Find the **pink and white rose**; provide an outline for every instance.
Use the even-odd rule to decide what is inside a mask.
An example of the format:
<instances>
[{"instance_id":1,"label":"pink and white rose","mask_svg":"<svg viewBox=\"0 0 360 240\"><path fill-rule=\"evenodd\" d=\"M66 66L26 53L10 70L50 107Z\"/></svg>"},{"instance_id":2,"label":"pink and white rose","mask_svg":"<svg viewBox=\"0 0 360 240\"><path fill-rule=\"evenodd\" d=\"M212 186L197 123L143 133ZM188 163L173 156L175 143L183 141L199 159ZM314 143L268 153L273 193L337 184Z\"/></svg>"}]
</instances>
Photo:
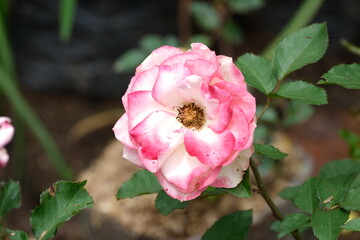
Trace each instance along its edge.
<instances>
[{"instance_id":1,"label":"pink and white rose","mask_svg":"<svg viewBox=\"0 0 360 240\"><path fill-rule=\"evenodd\" d=\"M5 144L6 146L12 139L14 132L14 128L11 124L11 122L10 118L6 117L0 116L0 168L1 168L6 166L9 159L8 153L7 152L5 148Z\"/></svg>"},{"instance_id":2,"label":"pink and white rose","mask_svg":"<svg viewBox=\"0 0 360 240\"><path fill-rule=\"evenodd\" d=\"M137 67L135 75L132 79L122 100L126 112L116 123L113 130L117 139L124 144L123 157L140 167L146 169L155 174L163 188L171 197L182 201L194 199L209 186L231 188L235 187L241 182L244 172L249 166L249 159L253 152L252 144L254 130L256 126L255 115L256 106L254 97L248 92L242 73L233 63L232 58L225 56L217 55L206 46L200 43L193 43L187 52L171 46L164 46L155 50Z\"/></svg>"}]
</instances>

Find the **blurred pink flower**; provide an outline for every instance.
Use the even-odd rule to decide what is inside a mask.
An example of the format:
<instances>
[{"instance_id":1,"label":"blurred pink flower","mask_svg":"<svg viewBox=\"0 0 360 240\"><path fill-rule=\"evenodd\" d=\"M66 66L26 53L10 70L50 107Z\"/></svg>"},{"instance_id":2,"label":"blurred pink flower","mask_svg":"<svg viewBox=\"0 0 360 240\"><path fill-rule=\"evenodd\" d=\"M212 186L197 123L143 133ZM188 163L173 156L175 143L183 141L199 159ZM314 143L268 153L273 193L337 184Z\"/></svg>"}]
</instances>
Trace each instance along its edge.
<instances>
[{"instance_id":1,"label":"blurred pink flower","mask_svg":"<svg viewBox=\"0 0 360 240\"><path fill-rule=\"evenodd\" d=\"M11 140L13 136L14 132L14 128L11 124L11 122L10 118L6 117L0 116L0 168L5 167L9 159L8 153L7 152L5 148L5 144L6 146Z\"/></svg>"},{"instance_id":2,"label":"blurred pink flower","mask_svg":"<svg viewBox=\"0 0 360 240\"><path fill-rule=\"evenodd\" d=\"M253 152L252 144L254 130L256 126L255 115L256 106L254 97L248 92L243 75L233 63L230 57L217 55L206 46L200 43L194 43L187 52L171 46L164 46L155 50L137 67L136 71L122 100L126 112L118 121L113 128L116 138L124 144L123 157L137 165L154 173L167 194L174 198L182 201L194 199L209 186L231 188L235 187L241 182L244 171L249 167L249 159Z\"/></svg>"}]
</instances>

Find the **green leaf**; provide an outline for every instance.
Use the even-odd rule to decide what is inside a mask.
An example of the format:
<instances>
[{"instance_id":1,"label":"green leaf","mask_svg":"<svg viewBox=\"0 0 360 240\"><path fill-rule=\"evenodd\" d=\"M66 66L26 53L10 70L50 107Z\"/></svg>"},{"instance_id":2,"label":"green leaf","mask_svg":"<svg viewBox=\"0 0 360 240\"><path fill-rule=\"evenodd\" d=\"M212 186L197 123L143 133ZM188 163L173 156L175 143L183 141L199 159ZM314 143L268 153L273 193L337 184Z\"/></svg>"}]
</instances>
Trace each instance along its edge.
<instances>
[{"instance_id":1,"label":"green leaf","mask_svg":"<svg viewBox=\"0 0 360 240\"><path fill-rule=\"evenodd\" d=\"M285 236L298 229L308 222L310 221L310 217L311 216L300 213L294 213L286 216L280 225L280 231L278 235L278 238L281 238Z\"/></svg>"},{"instance_id":2,"label":"green leaf","mask_svg":"<svg viewBox=\"0 0 360 240\"><path fill-rule=\"evenodd\" d=\"M244 198L250 198L252 195L251 189L250 178L249 170L246 170L243 176L243 178L241 182L239 183L237 187L229 189L226 189L227 192L237 197Z\"/></svg>"},{"instance_id":3,"label":"green leaf","mask_svg":"<svg viewBox=\"0 0 360 240\"><path fill-rule=\"evenodd\" d=\"M226 1L229 5L230 9L238 13L246 13L250 11L256 10L264 6L265 4L264 0L226 0Z\"/></svg>"},{"instance_id":4,"label":"green leaf","mask_svg":"<svg viewBox=\"0 0 360 240\"><path fill-rule=\"evenodd\" d=\"M0 182L0 217L4 216L13 209L15 208L19 208L21 205L21 193L20 189L19 182L15 182L11 180L7 181L9 182Z\"/></svg>"},{"instance_id":5,"label":"green leaf","mask_svg":"<svg viewBox=\"0 0 360 240\"><path fill-rule=\"evenodd\" d=\"M271 62L267 59L250 53L248 53L239 57L236 62L237 67L239 68L244 75L247 84L251 85L265 94L268 94L272 92L276 84L276 80Z\"/></svg>"},{"instance_id":6,"label":"green leaf","mask_svg":"<svg viewBox=\"0 0 360 240\"><path fill-rule=\"evenodd\" d=\"M275 109L269 106L263 115L261 121L265 122L274 123L278 123L279 119L278 115ZM258 116L260 114L264 107L264 105L258 104L256 110L256 115Z\"/></svg>"},{"instance_id":7,"label":"green leaf","mask_svg":"<svg viewBox=\"0 0 360 240\"><path fill-rule=\"evenodd\" d=\"M295 198L300 188L300 186L295 186L293 187L289 187L285 188L280 192L278 193L278 197L279 196L284 199L287 200L294 201Z\"/></svg>"},{"instance_id":8,"label":"green leaf","mask_svg":"<svg viewBox=\"0 0 360 240\"><path fill-rule=\"evenodd\" d=\"M54 185L53 189L50 189L42 193L40 197L40 205L33 210L31 214L30 223L31 223L34 235L39 240L44 240L52 238L56 233L58 227L82 210L93 206L93 200L84 187L87 181L75 182L57 181Z\"/></svg>"},{"instance_id":9,"label":"green leaf","mask_svg":"<svg viewBox=\"0 0 360 240\"><path fill-rule=\"evenodd\" d=\"M155 206L159 211L162 215L166 216L176 209L183 209L187 206L189 202L188 201L184 201L182 202L167 195L165 191L163 190L161 190L157 196L155 203Z\"/></svg>"},{"instance_id":10,"label":"green leaf","mask_svg":"<svg viewBox=\"0 0 360 240\"><path fill-rule=\"evenodd\" d=\"M317 83L319 84L337 84L345 88L352 89L360 89L360 64L354 63L352 64L344 64L338 65L329 70L329 71L321 77L325 80L321 80Z\"/></svg>"},{"instance_id":11,"label":"green leaf","mask_svg":"<svg viewBox=\"0 0 360 240\"><path fill-rule=\"evenodd\" d=\"M283 79L287 74L300 68L308 64L313 63L319 60L324 54L327 48L328 42L328 36L325 22L321 24L313 24L307 27L301 29L289 35L282 40L277 46L274 53L274 66L278 81L279 80Z\"/></svg>"},{"instance_id":12,"label":"green leaf","mask_svg":"<svg viewBox=\"0 0 360 240\"><path fill-rule=\"evenodd\" d=\"M16 231L8 230L9 238L11 240L27 240L29 239L26 233L22 231L14 230Z\"/></svg>"},{"instance_id":13,"label":"green leaf","mask_svg":"<svg viewBox=\"0 0 360 240\"><path fill-rule=\"evenodd\" d=\"M317 196L317 187L319 180L318 178L310 178L305 182L301 185L300 185L295 198L293 202L295 206L302 210L306 212L311 213L316 209L319 203L319 200Z\"/></svg>"},{"instance_id":14,"label":"green leaf","mask_svg":"<svg viewBox=\"0 0 360 240\"><path fill-rule=\"evenodd\" d=\"M350 131L346 130L340 130L339 135L345 140L349 147L349 154L352 158L356 159L360 159L360 136Z\"/></svg>"},{"instance_id":15,"label":"green leaf","mask_svg":"<svg viewBox=\"0 0 360 240\"><path fill-rule=\"evenodd\" d=\"M153 193L158 193L162 188L154 174L146 170L139 170L127 181L122 184L122 185L119 189L116 195L118 199L131 198L135 197L135 196Z\"/></svg>"},{"instance_id":16,"label":"green leaf","mask_svg":"<svg viewBox=\"0 0 360 240\"><path fill-rule=\"evenodd\" d=\"M281 227L280 229L281 223L281 221L276 221L272 223L270 229L274 230L275 232L280 233L281 231Z\"/></svg>"},{"instance_id":17,"label":"green leaf","mask_svg":"<svg viewBox=\"0 0 360 240\"><path fill-rule=\"evenodd\" d=\"M344 198L340 203L340 206L345 209L348 210L353 210L360 211L360 187L355 188L351 189L350 189Z\"/></svg>"},{"instance_id":18,"label":"green leaf","mask_svg":"<svg viewBox=\"0 0 360 240\"><path fill-rule=\"evenodd\" d=\"M59 14L60 26L59 31L60 29L60 39L65 42L69 41L71 36L72 29L74 24L74 18L77 2L77 0L61 0L60 3L60 10Z\"/></svg>"},{"instance_id":19,"label":"green leaf","mask_svg":"<svg viewBox=\"0 0 360 240\"><path fill-rule=\"evenodd\" d=\"M276 95L286 98L287 98L299 101L307 104L320 105L327 104L327 97L326 92L325 90L310 83L309 83L302 81L294 81L285 84L280 87L280 88L276 93Z\"/></svg>"},{"instance_id":20,"label":"green leaf","mask_svg":"<svg viewBox=\"0 0 360 240\"><path fill-rule=\"evenodd\" d=\"M338 237L342 229L341 230L341 226L345 223L348 218L349 214L345 211L341 209L337 209L330 211L325 211L318 209L313 214L311 219L314 235L320 240L336 240Z\"/></svg>"},{"instance_id":21,"label":"green leaf","mask_svg":"<svg viewBox=\"0 0 360 240\"><path fill-rule=\"evenodd\" d=\"M236 23L232 21L228 21L224 23L221 35L224 40L230 43L232 43L236 45L241 44L243 40L243 35L242 31Z\"/></svg>"},{"instance_id":22,"label":"green leaf","mask_svg":"<svg viewBox=\"0 0 360 240\"><path fill-rule=\"evenodd\" d=\"M146 58L147 54L147 52L141 49L132 49L128 50L121 55L115 62L113 66L113 67L115 71L120 73L125 72L129 72L133 71L134 72L136 67Z\"/></svg>"},{"instance_id":23,"label":"green leaf","mask_svg":"<svg viewBox=\"0 0 360 240\"><path fill-rule=\"evenodd\" d=\"M282 159L288 155L288 154L282 152L273 146L271 145L259 144L255 144L254 142L255 153L263 155L273 159Z\"/></svg>"},{"instance_id":24,"label":"green leaf","mask_svg":"<svg viewBox=\"0 0 360 240\"><path fill-rule=\"evenodd\" d=\"M244 211L238 211L228 215L221 217L213 226L209 228L203 236L202 240L241 240L245 240L252 222L252 210L246 210Z\"/></svg>"},{"instance_id":25,"label":"green leaf","mask_svg":"<svg viewBox=\"0 0 360 240\"><path fill-rule=\"evenodd\" d=\"M345 159L341 160L335 160L328 163L323 166L320 170L319 177L322 178L330 178L335 177L341 175L349 175L355 173L360 172L360 163L354 160L350 159Z\"/></svg>"},{"instance_id":26,"label":"green leaf","mask_svg":"<svg viewBox=\"0 0 360 240\"><path fill-rule=\"evenodd\" d=\"M353 174L349 175L340 175L335 177L329 178L320 179L317 189L319 200L328 208L330 208L340 203L344 198L354 180L356 176Z\"/></svg>"},{"instance_id":27,"label":"green leaf","mask_svg":"<svg viewBox=\"0 0 360 240\"><path fill-rule=\"evenodd\" d=\"M360 231L360 218L355 218L341 226L343 229L353 231Z\"/></svg>"},{"instance_id":28,"label":"green leaf","mask_svg":"<svg viewBox=\"0 0 360 240\"><path fill-rule=\"evenodd\" d=\"M214 7L210 4L206 2L205 2L196 1L191 3L190 10L193 15L196 22L203 30L208 31L212 31L219 27L220 23L220 19Z\"/></svg>"},{"instance_id":29,"label":"green leaf","mask_svg":"<svg viewBox=\"0 0 360 240\"><path fill-rule=\"evenodd\" d=\"M289 104L287 110L285 114L285 118L283 124L287 127L288 127L304 122L310 118L313 114L314 110L313 106L296 101L289 101Z\"/></svg>"}]
</instances>

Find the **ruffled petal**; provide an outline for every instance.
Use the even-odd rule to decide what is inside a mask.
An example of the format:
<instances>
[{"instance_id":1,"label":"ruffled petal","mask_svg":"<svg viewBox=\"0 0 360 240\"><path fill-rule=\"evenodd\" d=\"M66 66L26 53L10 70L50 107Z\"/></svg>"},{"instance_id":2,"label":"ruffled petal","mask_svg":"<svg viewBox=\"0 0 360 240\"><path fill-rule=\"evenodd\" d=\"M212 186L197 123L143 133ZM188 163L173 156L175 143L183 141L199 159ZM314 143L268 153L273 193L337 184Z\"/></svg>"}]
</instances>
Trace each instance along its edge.
<instances>
[{"instance_id":1,"label":"ruffled petal","mask_svg":"<svg viewBox=\"0 0 360 240\"><path fill-rule=\"evenodd\" d=\"M248 169L249 165L249 160L252 155L254 151L253 148L249 148L240 152L240 153L231 164L226 166L222 167L221 171L218 176L215 182L211 184L211 186L216 187L234 188L235 187L240 183L243 178L244 171Z\"/></svg>"},{"instance_id":2,"label":"ruffled petal","mask_svg":"<svg viewBox=\"0 0 360 240\"><path fill-rule=\"evenodd\" d=\"M233 107L233 109L232 118L228 126L228 129L230 129L232 133L235 138L236 143L235 144L235 149L242 150L248 148L247 144L249 141L251 132L250 131L250 124L247 119L243 111L238 107Z\"/></svg>"},{"instance_id":3,"label":"ruffled petal","mask_svg":"<svg viewBox=\"0 0 360 240\"><path fill-rule=\"evenodd\" d=\"M11 124L11 119L7 117L0 117L0 148L2 148L7 144L10 142L13 137L14 133L14 128Z\"/></svg>"},{"instance_id":4,"label":"ruffled petal","mask_svg":"<svg viewBox=\"0 0 360 240\"><path fill-rule=\"evenodd\" d=\"M202 59L197 59L193 60L188 60L185 62L185 66L190 70L193 75L201 76L202 80L203 78L203 83L204 83L208 84L214 76L216 73L217 69L217 65L206 60Z\"/></svg>"},{"instance_id":5,"label":"ruffled petal","mask_svg":"<svg viewBox=\"0 0 360 240\"><path fill-rule=\"evenodd\" d=\"M183 53L184 52L175 47L169 46L163 46L155 50L136 68L136 73L139 73L143 71L147 70L153 67L154 66L159 65L165 60L175 55Z\"/></svg>"},{"instance_id":6,"label":"ruffled petal","mask_svg":"<svg viewBox=\"0 0 360 240\"><path fill-rule=\"evenodd\" d=\"M176 145L179 140L179 135L182 135L181 129L181 124L176 120L176 116L175 114L163 111L155 111L150 114L140 123L131 130L130 129L130 134L132 138L139 146L138 150L140 158L144 165L149 171L154 172L161 166L161 163L157 161L160 159L160 154Z\"/></svg>"},{"instance_id":7,"label":"ruffled petal","mask_svg":"<svg viewBox=\"0 0 360 240\"><path fill-rule=\"evenodd\" d=\"M237 85L243 89L246 89L246 84L244 80L244 77L241 72L235 65L232 58L230 57L219 55L221 56L217 56L218 62L220 63L219 72L222 77L224 81L230 82Z\"/></svg>"},{"instance_id":8,"label":"ruffled petal","mask_svg":"<svg viewBox=\"0 0 360 240\"><path fill-rule=\"evenodd\" d=\"M140 159L137 149L133 149L128 147L124 145L123 148L123 158L133 163L139 167L144 168L144 166Z\"/></svg>"},{"instance_id":9,"label":"ruffled petal","mask_svg":"<svg viewBox=\"0 0 360 240\"><path fill-rule=\"evenodd\" d=\"M230 130L226 130L221 133L216 133L208 127L204 127L197 131L187 131L184 138L184 141L187 152L192 156L198 158L200 162L212 168L215 168L223 165L233 153L235 144L235 139L233 135Z\"/></svg>"},{"instance_id":10,"label":"ruffled petal","mask_svg":"<svg viewBox=\"0 0 360 240\"><path fill-rule=\"evenodd\" d=\"M167 107L171 109L174 107L183 105L185 100L179 94L178 89L178 85L187 77L191 75L190 70L183 65L179 64L176 64L171 66L164 65L160 66L158 78L154 86L152 93L153 98L158 102Z\"/></svg>"},{"instance_id":11,"label":"ruffled petal","mask_svg":"<svg viewBox=\"0 0 360 240\"><path fill-rule=\"evenodd\" d=\"M166 111L167 109L156 101L153 98L150 91L138 91L136 92L130 93L128 96L128 104L130 111L126 112L128 113L129 121L129 130L130 130L145 119L148 115L155 111L160 110ZM168 112L174 112L175 114L175 110L169 109L170 111Z\"/></svg>"},{"instance_id":12,"label":"ruffled petal","mask_svg":"<svg viewBox=\"0 0 360 240\"><path fill-rule=\"evenodd\" d=\"M194 59L198 59L202 57L199 54L186 52L187 53L183 53L175 55L165 60L160 64L163 65L169 65L180 64L184 64L189 60Z\"/></svg>"},{"instance_id":13,"label":"ruffled petal","mask_svg":"<svg viewBox=\"0 0 360 240\"><path fill-rule=\"evenodd\" d=\"M188 52L191 52L199 54L202 58L213 63L217 64L217 60L215 52L210 50L207 46L201 43L192 43L191 46L191 50L190 48Z\"/></svg>"},{"instance_id":14,"label":"ruffled petal","mask_svg":"<svg viewBox=\"0 0 360 240\"><path fill-rule=\"evenodd\" d=\"M121 117L116 123L112 129L117 140L124 144L126 146L133 149L137 149L137 147L133 142L130 137L129 133L128 124L128 116L125 112Z\"/></svg>"},{"instance_id":15,"label":"ruffled petal","mask_svg":"<svg viewBox=\"0 0 360 240\"><path fill-rule=\"evenodd\" d=\"M170 183L179 191L183 193L191 193L195 191L202 190L208 186L213 183L221 169L220 167L213 169L199 162L197 158L191 156L187 153L183 144L168 156L166 160L163 164L160 171L165 180ZM170 196L172 194L168 191L167 191ZM160 180L160 184L163 184ZM164 189L166 190L166 186Z\"/></svg>"},{"instance_id":16,"label":"ruffled petal","mask_svg":"<svg viewBox=\"0 0 360 240\"><path fill-rule=\"evenodd\" d=\"M9 160L9 156L5 148L0 148L0 168L2 168L6 166Z\"/></svg>"}]
</instances>

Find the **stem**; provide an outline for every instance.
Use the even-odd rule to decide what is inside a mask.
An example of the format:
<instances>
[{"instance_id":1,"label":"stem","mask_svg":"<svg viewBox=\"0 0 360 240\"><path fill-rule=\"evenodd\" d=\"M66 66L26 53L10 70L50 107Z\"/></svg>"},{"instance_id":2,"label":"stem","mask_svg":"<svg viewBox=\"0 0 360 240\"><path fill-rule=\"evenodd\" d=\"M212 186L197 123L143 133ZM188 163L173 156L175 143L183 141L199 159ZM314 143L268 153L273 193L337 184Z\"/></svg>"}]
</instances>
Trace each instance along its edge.
<instances>
[{"instance_id":1,"label":"stem","mask_svg":"<svg viewBox=\"0 0 360 240\"><path fill-rule=\"evenodd\" d=\"M178 26L178 30L180 41L181 46L185 46L188 43L191 36L191 18L189 10L192 0L178 0Z\"/></svg>"},{"instance_id":2,"label":"stem","mask_svg":"<svg viewBox=\"0 0 360 240\"><path fill-rule=\"evenodd\" d=\"M272 211L274 216L278 219L278 220L283 221L284 217L271 198L267 190L264 185L261 177L256 164L252 158L250 158L250 165L252 170L254 174L255 179L258 186L258 190L259 190L261 195L264 199ZM297 230L291 233L291 235L297 240L302 240L302 238L299 232Z\"/></svg>"},{"instance_id":3,"label":"stem","mask_svg":"<svg viewBox=\"0 0 360 240\"><path fill-rule=\"evenodd\" d=\"M267 58L271 59L274 50L279 41L285 36L297 30L306 25L311 21L318 11L322 5L324 1L325 0L304 0L301 5L297 10L290 20L283 29L267 47L263 52L262 55Z\"/></svg>"}]
</instances>

